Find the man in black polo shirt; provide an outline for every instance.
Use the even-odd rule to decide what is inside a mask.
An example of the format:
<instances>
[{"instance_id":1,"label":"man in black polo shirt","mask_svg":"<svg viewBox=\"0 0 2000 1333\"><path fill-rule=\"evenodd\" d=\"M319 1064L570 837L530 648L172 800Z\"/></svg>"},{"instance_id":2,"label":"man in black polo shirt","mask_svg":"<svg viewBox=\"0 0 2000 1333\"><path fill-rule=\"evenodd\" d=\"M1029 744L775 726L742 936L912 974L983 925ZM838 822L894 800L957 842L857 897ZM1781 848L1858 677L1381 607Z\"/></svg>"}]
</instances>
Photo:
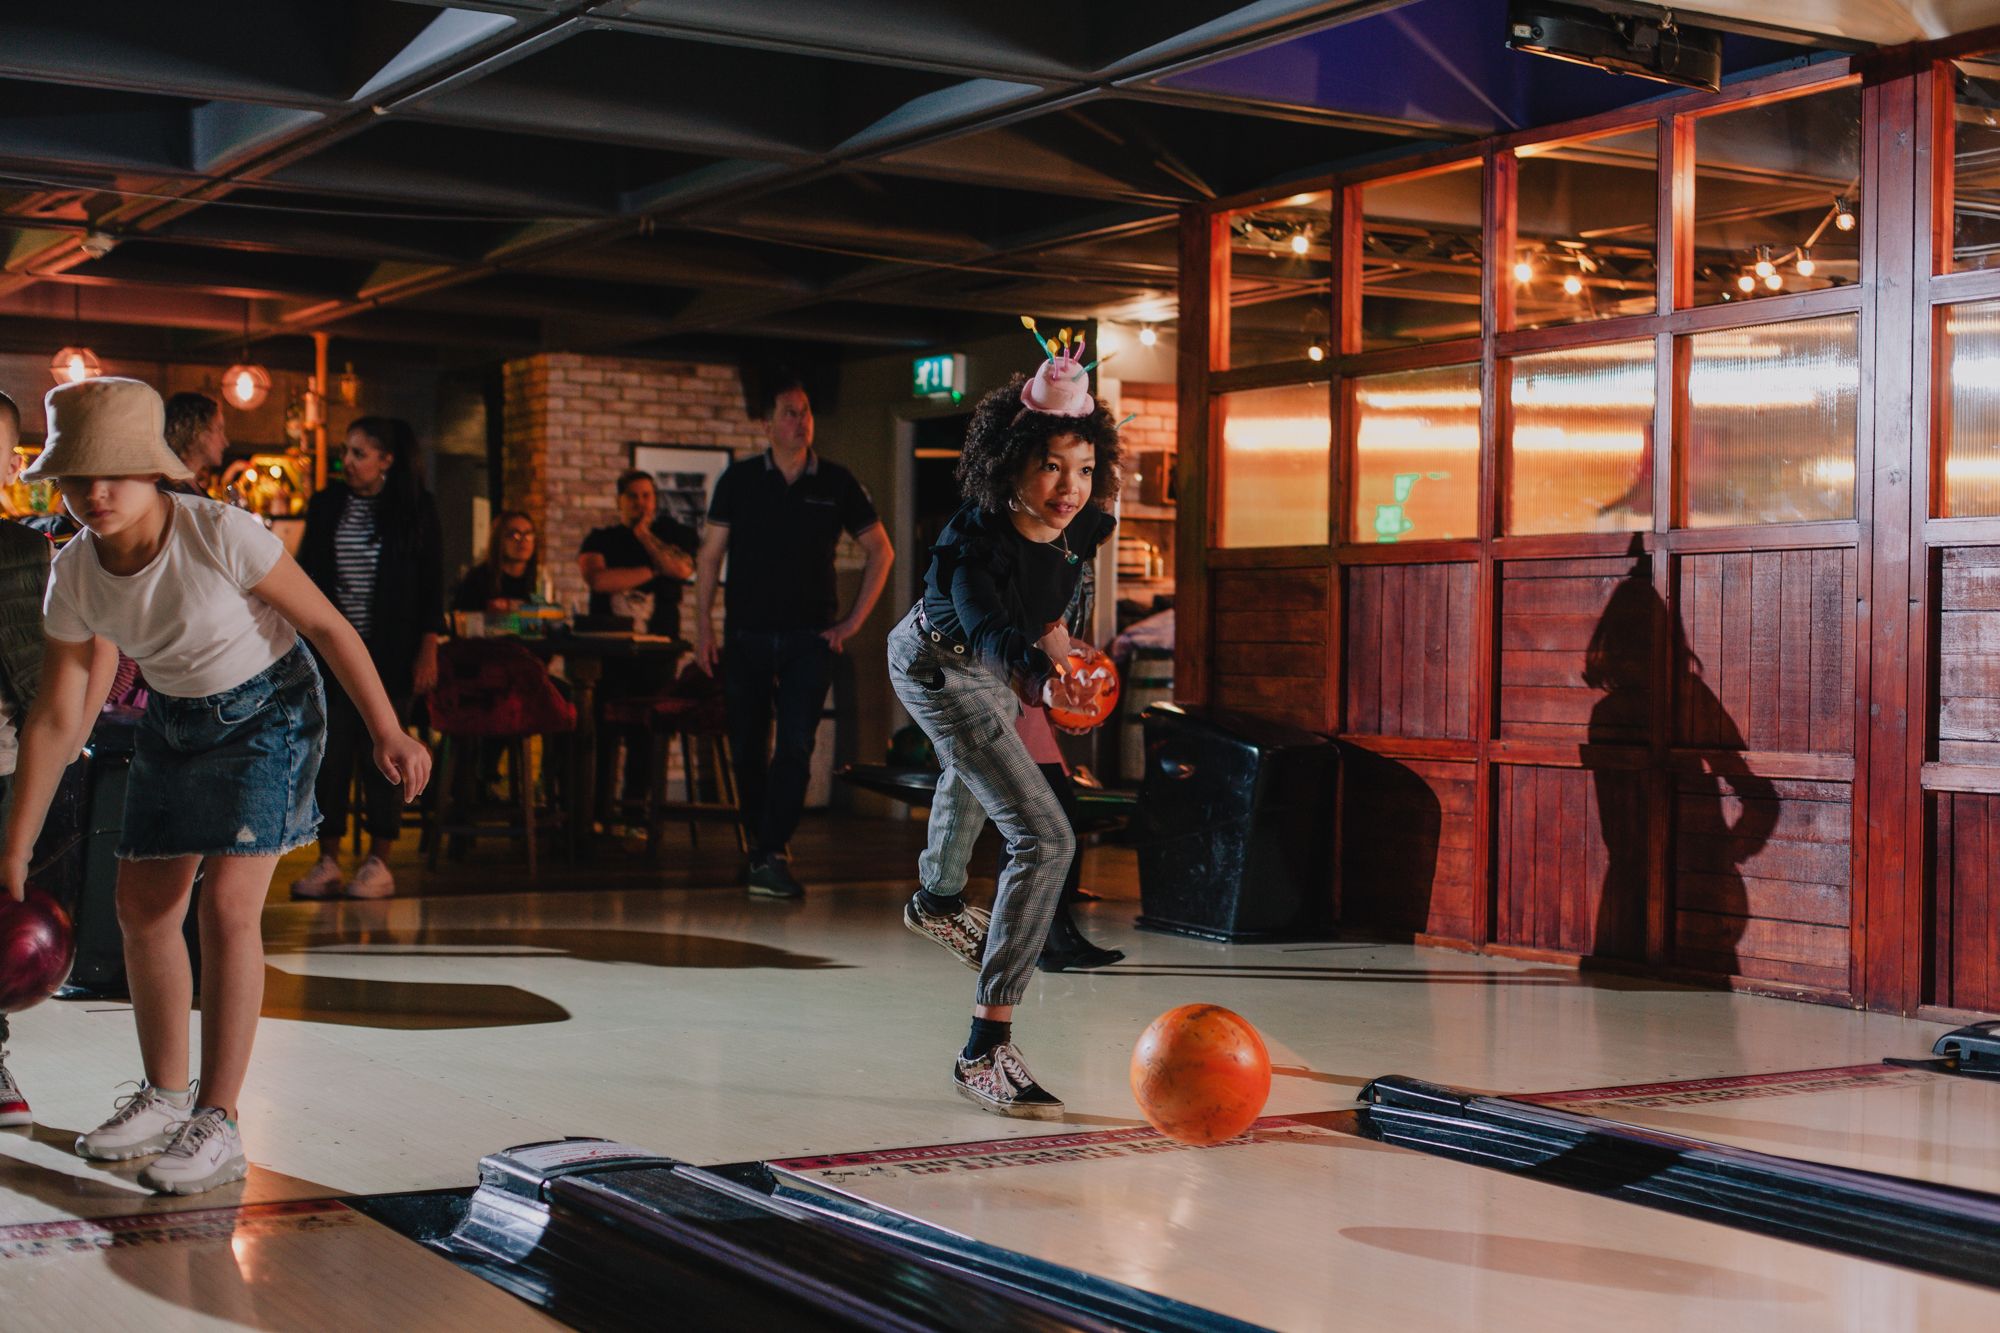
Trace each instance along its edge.
<instances>
[{"instance_id":1,"label":"man in black polo shirt","mask_svg":"<svg viewBox=\"0 0 2000 1333\"><path fill-rule=\"evenodd\" d=\"M769 450L731 465L717 481L696 563L696 661L712 672L719 657L711 612L722 559L728 557L724 645L720 653L741 815L750 849L749 890L755 896L796 899L805 891L790 871L786 848L803 808L815 735L829 682L830 659L865 620L883 591L894 555L870 496L848 470L813 451L813 418L805 386L795 378L779 377L767 402ZM860 587L845 617L840 612L834 566L834 550L843 531L857 539L867 556ZM775 746L765 758L775 713Z\"/></svg>"}]
</instances>

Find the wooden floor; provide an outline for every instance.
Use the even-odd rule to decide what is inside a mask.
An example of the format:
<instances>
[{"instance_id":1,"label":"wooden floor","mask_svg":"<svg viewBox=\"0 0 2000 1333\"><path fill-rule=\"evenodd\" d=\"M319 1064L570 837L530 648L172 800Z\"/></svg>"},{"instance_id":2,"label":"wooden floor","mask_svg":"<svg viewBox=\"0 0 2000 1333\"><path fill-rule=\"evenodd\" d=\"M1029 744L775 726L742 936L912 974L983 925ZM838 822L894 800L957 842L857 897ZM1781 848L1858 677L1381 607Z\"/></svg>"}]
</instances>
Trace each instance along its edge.
<instances>
[{"instance_id":1,"label":"wooden floor","mask_svg":"<svg viewBox=\"0 0 2000 1333\"><path fill-rule=\"evenodd\" d=\"M0 1260L7 1330L164 1326L498 1328L538 1326L531 1311L323 1199L470 1184L483 1152L562 1134L611 1136L698 1163L781 1158L934 1222L1283 1329L1397 1322L1422 1328L1966 1329L2000 1324L1999 1294L1379 1146L1342 1131L1339 1113L1368 1078L1395 1071L1485 1091L1539 1093L1861 1066L1928 1051L1939 1025L1462 954L1356 942L1237 948L1132 930L1137 874L1128 851L1091 851L1089 932L1130 955L1106 973L1037 977L1016 1030L1036 1074L1070 1105L1065 1123L1014 1122L982 1115L952 1094L947 1075L970 1009L972 976L897 924L921 830L905 822L820 820L800 834L796 867L814 890L802 905L749 900L736 885L737 856L719 836L658 871L617 853L588 868L550 867L532 892L511 849L497 842L434 877L400 866L407 899L294 905L277 892L267 912L269 995L241 1123L253 1168L249 1181L198 1199L158 1200L138 1190L134 1168L90 1166L69 1150L138 1068L129 1010L118 1004L46 1004L17 1017L9 1061L38 1113L32 1130L0 1131ZM1579 1107L1697 1135L1990 1187L1996 1164L1990 1089L1870 1077L1724 1084L1751 1090L1694 1106L1626 1091ZM1133 1039L1159 1011L1197 999L1229 1005L1261 1027L1279 1069L1265 1123L1250 1142L1197 1151L1166 1148L1136 1117L1125 1074ZM932 1155L920 1171L900 1149L980 1144Z\"/></svg>"}]
</instances>

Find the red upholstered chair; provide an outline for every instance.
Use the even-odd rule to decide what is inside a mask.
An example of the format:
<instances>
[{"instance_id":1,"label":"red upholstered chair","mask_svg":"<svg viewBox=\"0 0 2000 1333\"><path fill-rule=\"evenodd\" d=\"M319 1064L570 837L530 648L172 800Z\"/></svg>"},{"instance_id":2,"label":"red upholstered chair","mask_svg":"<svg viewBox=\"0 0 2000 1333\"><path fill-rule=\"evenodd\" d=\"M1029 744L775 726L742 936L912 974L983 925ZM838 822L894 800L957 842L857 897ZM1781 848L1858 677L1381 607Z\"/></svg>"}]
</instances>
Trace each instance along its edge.
<instances>
[{"instance_id":1,"label":"red upholstered chair","mask_svg":"<svg viewBox=\"0 0 2000 1333\"><path fill-rule=\"evenodd\" d=\"M558 689L541 661L518 642L502 639L466 639L447 642L440 651L438 684L430 699L431 723L444 739L437 785L440 792L437 827L430 831L430 864L434 870L444 837L513 836L525 839L528 874L536 874L537 827L560 824L566 817L560 808L540 804L530 768L529 740L534 737L552 738L574 732L578 721L575 707ZM480 819L480 803L471 795L479 785L479 748L486 744L504 745L508 756L510 799L497 818Z\"/></svg>"},{"instance_id":2,"label":"red upholstered chair","mask_svg":"<svg viewBox=\"0 0 2000 1333\"><path fill-rule=\"evenodd\" d=\"M648 853L657 855L664 825L685 821L697 846L701 819L725 818L733 828L739 850L747 849L738 819L737 794L728 739L727 713L722 687L717 679L690 662L666 694L608 702L604 708L604 724L643 737L650 748L650 783L638 808L648 833ZM670 801L672 744L679 739L685 800ZM714 801L703 801L700 774L704 769L713 780Z\"/></svg>"}]
</instances>

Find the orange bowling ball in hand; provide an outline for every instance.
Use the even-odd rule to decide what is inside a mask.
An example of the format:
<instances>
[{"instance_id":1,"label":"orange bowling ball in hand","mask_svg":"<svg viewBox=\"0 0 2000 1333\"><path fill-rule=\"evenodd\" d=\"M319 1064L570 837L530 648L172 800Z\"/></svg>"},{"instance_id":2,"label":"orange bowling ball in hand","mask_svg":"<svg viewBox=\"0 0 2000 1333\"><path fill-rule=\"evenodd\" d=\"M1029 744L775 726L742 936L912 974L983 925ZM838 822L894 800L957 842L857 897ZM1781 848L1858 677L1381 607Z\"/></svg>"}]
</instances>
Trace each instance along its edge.
<instances>
[{"instance_id":1,"label":"orange bowling ball in hand","mask_svg":"<svg viewBox=\"0 0 2000 1333\"><path fill-rule=\"evenodd\" d=\"M1159 1131L1181 1143L1202 1146L1223 1142L1244 1132L1261 1115L1271 1088L1271 1066L1267 1049L1257 1030L1238 1014L1214 1004L1190 1004L1170 1010L1153 1021L1141 1035L1131 1060L1130 1079L1133 1094L1146 1120Z\"/></svg>"}]
</instances>

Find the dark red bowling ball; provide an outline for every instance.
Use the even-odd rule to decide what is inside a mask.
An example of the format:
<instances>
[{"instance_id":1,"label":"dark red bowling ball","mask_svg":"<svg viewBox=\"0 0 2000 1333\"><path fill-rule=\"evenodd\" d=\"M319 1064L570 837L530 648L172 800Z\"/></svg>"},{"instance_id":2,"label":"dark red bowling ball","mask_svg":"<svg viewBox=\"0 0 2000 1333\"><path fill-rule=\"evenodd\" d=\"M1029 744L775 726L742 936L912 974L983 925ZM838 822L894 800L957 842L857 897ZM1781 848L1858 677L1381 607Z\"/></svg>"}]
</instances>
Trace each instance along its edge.
<instances>
[{"instance_id":1,"label":"dark red bowling ball","mask_svg":"<svg viewBox=\"0 0 2000 1333\"><path fill-rule=\"evenodd\" d=\"M69 914L57 901L35 886L29 885L23 902L0 890L0 1013L15 1013L49 998L67 980L77 953L75 935Z\"/></svg>"}]
</instances>

